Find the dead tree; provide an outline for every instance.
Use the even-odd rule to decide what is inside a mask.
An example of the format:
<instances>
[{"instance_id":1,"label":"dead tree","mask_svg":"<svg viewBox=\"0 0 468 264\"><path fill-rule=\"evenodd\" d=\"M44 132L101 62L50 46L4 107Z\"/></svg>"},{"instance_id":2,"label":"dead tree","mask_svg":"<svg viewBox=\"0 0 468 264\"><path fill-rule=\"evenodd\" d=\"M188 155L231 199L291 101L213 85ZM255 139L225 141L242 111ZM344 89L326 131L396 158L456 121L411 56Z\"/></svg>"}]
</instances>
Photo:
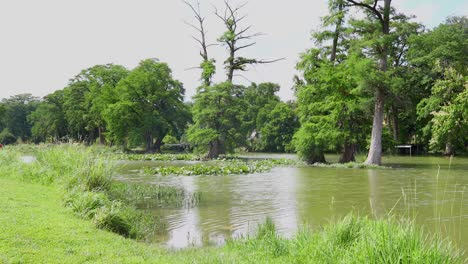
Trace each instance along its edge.
<instances>
[{"instance_id":1,"label":"dead tree","mask_svg":"<svg viewBox=\"0 0 468 264\"><path fill-rule=\"evenodd\" d=\"M201 79L205 87L209 87L212 81L212 77L215 72L215 60L209 58L208 53L208 48L217 44L207 44L206 38L207 32L206 32L204 23L206 18L201 14L200 5L199 1L196 3L196 7L192 4L187 1L183 1L192 11L197 22L197 25L191 24L193 23L185 22L185 23L194 29L199 33L199 37L193 36L192 37L200 46L200 51L199 53L202 58L202 62L198 68L202 69Z\"/></svg>"},{"instance_id":2,"label":"dead tree","mask_svg":"<svg viewBox=\"0 0 468 264\"><path fill-rule=\"evenodd\" d=\"M248 65L272 63L283 59L267 60L262 60L242 57L237 55L240 50L250 47L256 44L252 39L262 35L261 33L248 33L252 27L251 25L245 27L241 27L241 23L246 17L246 15L239 14L241 10L246 4L234 7L227 1L225 0L225 8L223 14L220 14L215 6L215 14L224 24L226 30L218 40L222 45L227 47L228 53L228 57L224 62L225 67L227 74L227 81L232 83L236 71L246 71Z\"/></svg>"}]
</instances>

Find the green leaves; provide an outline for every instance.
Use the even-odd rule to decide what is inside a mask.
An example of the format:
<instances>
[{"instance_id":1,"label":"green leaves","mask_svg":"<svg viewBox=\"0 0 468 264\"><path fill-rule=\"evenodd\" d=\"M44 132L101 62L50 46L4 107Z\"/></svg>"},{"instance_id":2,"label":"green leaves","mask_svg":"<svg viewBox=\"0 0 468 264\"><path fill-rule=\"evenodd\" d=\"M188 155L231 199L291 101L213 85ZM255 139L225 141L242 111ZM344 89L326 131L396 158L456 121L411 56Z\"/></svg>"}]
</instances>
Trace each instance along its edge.
<instances>
[{"instance_id":1,"label":"green leaves","mask_svg":"<svg viewBox=\"0 0 468 264\"><path fill-rule=\"evenodd\" d=\"M116 141L123 142L129 139L129 137L136 139L136 143L145 143L147 151L157 151L163 139L169 132L174 131L175 134L181 134L180 130L184 129L189 118L188 110L183 102L184 89L181 83L173 79L170 69L167 64L158 61L154 59L148 59L141 62L126 78L119 82L117 89L118 98L115 103L108 105L105 112L105 119L109 127L109 133Z\"/></svg>"}]
</instances>

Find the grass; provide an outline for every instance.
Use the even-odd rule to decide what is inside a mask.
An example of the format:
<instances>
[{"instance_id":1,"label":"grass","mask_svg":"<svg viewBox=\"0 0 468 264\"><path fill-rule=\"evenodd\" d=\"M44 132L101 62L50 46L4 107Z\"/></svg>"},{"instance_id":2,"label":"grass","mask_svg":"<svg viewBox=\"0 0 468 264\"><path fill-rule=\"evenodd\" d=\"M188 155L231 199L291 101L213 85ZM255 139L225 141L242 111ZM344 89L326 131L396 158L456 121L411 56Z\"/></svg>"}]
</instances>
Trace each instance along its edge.
<instances>
[{"instance_id":1,"label":"grass","mask_svg":"<svg viewBox=\"0 0 468 264\"><path fill-rule=\"evenodd\" d=\"M155 233L164 231L165 226L162 220L153 216L148 212L138 210L131 198L136 196L137 191L148 188L137 188L133 185L125 185L112 180L114 169L113 163L106 160L89 149L79 146L65 145L63 146L41 146L32 149L37 160L28 164L21 161L17 158L24 153L24 147L17 151L11 148L0 155L0 167L3 177L20 180L26 182L37 183L45 185L57 185L62 191L62 199L65 206L69 208L77 215L82 218L91 220L96 227L114 232L123 236L143 240L152 237ZM174 194L179 192L176 188L168 187L163 190L158 188L157 196L149 196L153 200L176 203L182 203L185 198Z\"/></svg>"},{"instance_id":2,"label":"grass","mask_svg":"<svg viewBox=\"0 0 468 264\"><path fill-rule=\"evenodd\" d=\"M267 261L271 263L463 263L460 252L454 251L451 244L436 237L427 236L410 222L393 219L381 220L371 220L366 218L349 215L339 222L326 226L319 232L314 232L310 230L303 230L291 239L285 239L277 235L272 221L267 219L266 223L260 227L255 237L232 241L226 246L230 251L245 252L242 258L256 264Z\"/></svg>"}]
</instances>

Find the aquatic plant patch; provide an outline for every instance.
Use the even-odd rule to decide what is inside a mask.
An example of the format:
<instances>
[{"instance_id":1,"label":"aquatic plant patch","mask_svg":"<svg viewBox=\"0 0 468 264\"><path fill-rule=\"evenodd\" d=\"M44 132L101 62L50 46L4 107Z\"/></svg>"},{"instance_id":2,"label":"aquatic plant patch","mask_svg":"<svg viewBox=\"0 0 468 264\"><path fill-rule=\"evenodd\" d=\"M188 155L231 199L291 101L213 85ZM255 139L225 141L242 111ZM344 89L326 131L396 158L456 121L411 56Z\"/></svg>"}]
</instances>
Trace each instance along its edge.
<instances>
[{"instance_id":1,"label":"aquatic plant patch","mask_svg":"<svg viewBox=\"0 0 468 264\"><path fill-rule=\"evenodd\" d=\"M202 163L182 167L178 166L171 166L147 167L143 169L143 173L147 174L168 175L221 175L244 174L267 172L271 170L273 167L282 166L291 166L297 164L296 161L285 159L268 159L266 160L251 161L233 160L220 160L213 163L206 164Z\"/></svg>"}]
</instances>

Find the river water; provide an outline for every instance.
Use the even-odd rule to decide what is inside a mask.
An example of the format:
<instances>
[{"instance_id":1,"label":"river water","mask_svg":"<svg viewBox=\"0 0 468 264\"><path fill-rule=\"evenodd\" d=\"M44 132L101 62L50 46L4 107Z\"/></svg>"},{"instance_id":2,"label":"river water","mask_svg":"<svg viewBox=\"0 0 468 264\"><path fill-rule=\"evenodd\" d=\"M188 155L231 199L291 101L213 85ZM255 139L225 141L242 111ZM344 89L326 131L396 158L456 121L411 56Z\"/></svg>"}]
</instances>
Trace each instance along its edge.
<instances>
[{"instance_id":1,"label":"river water","mask_svg":"<svg viewBox=\"0 0 468 264\"><path fill-rule=\"evenodd\" d=\"M169 163L153 162L128 162L117 177L123 180L145 182L149 184L168 185L184 188L188 192L201 192L201 202L195 206L180 208L148 208L156 214L165 218L168 223L168 233L157 238L159 242L171 248L181 248L193 246L222 244L227 238L245 236L254 232L258 224L264 222L266 217L271 217L275 223L279 233L287 237L292 235L300 228L305 226L315 228L340 218L349 213L379 217L384 217L389 214L410 217L430 232L438 231L447 236L464 250L468 252L468 158L420 157L395 156L383 158L383 165L392 169L351 169L304 167L278 167L267 173L260 173L245 175L209 176L143 176L133 173L133 170L145 166L163 166ZM254 154L249 158L297 158L293 155ZM170 165L177 164L181 166L187 162L171 162ZM337 160L337 156L328 156L329 161Z\"/></svg>"}]
</instances>

